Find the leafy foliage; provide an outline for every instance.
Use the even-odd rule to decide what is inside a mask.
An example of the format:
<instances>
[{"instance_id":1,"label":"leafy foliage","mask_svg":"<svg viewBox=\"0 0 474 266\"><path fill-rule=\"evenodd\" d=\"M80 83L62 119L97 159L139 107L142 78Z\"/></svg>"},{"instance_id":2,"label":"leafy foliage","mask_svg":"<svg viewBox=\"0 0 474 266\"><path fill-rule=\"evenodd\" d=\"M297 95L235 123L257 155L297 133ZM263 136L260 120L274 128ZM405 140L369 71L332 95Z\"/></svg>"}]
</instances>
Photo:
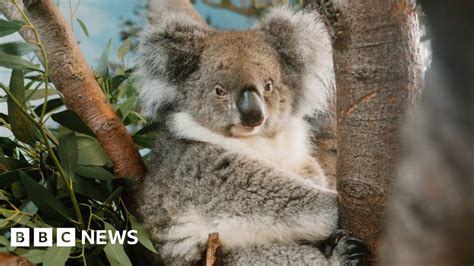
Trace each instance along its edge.
<instances>
[{"instance_id":1,"label":"leafy foliage","mask_svg":"<svg viewBox=\"0 0 474 266\"><path fill-rule=\"evenodd\" d=\"M155 251L146 231L136 218L127 210L121 198L122 191L135 183L131 180L117 180L113 178L111 162L98 143L93 132L84 124L74 112L65 109L61 94L48 84L47 61L40 65L36 55L42 49L40 41L38 46L22 42L0 43L0 66L12 69L11 79L8 85L0 83L7 96L0 98L0 102L7 102L9 112L0 114L0 126L12 134L0 135L0 251L13 253L28 258L31 262L46 265L83 264L94 265L131 265L130 246L109 243L105 245L81 244L80 239L81 234L77 233L76 247L16 248L10 246L9 237L10 227L73 227L79 230L124 230L133 228L138 231L139 242L148 250ZM117 51L117 61L112 61L110 42L104 51L95 72L98 82L143 153L152 146L153 136L145 120L134 108L136 99L133 86L129 79L131 71L127 66L126 59L131 42L127 39ZM25 25L21 22L0 20L0 37L17 32ZM78 20L84 33L88 34L86 26L82 21Z\"/></svg>"}]
</instances>

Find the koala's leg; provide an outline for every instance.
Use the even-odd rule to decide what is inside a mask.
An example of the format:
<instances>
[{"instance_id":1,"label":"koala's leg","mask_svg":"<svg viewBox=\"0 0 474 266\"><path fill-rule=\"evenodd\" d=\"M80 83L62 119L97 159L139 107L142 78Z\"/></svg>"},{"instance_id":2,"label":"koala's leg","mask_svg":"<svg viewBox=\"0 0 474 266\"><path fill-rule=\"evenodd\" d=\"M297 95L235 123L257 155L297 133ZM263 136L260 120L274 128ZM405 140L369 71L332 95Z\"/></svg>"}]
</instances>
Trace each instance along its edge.
<instances>
[{"instance_id":1,"label":"koala's leg","mask_svg":"<svg viewBox=\"0 0 474 266\"><path fill-rule=\"evenodd\" d=\"M338 231L332 235L327 246L322 251L310 245L289 245L279 244L257 245L252 245L244 247L238 247L224 252L223 259L224 265L315 265L319 266L360 265L370 265L367 259L368 253L367 247L358 240L350 237L342 231Z\"/></svg>"}]
</instances>

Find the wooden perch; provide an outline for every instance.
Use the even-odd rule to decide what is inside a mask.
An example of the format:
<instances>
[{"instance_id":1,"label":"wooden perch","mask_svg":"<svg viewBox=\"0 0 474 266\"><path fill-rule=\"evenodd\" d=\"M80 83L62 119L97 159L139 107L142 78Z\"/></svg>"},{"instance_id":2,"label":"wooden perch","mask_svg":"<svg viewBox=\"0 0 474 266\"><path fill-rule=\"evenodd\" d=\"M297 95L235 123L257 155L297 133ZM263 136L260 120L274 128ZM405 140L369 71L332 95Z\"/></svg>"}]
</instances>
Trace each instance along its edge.
<instances>
[{"instance_id":1,"label":"wooden perch","mask_svg":"<svg viewBox=\"0 0 474 266\"><path fill-rule=\"evenodd\" d=\"M217 266L222 265L222 248L218 233L212 233L210 234L209 234L207 243L206 248L206 253L204 265L207 266Z\"/></svg>"},{"instance_id":2,"label":"wooden perch","mask_svg":"<svg viewBox=\"0 0 474 266\"><path fill-rule=\"evenodd\" d=\"M63 95L66 106L71 110L77 113L95 134L98 141L113 163L116 178L127 177L138 179L145 173L145 166L131 137L104 95L79 48L69 24L65 20L56 4L51 0L30 0L23 3L24 10L39 33L42 42L45 48L49 66L50 77L55 86ZM3 3L0 6L1 11L9 19L21 19L13 4ZM33 41L29 32L21 32L27 41Z\"/></svg>"}]
</instances>

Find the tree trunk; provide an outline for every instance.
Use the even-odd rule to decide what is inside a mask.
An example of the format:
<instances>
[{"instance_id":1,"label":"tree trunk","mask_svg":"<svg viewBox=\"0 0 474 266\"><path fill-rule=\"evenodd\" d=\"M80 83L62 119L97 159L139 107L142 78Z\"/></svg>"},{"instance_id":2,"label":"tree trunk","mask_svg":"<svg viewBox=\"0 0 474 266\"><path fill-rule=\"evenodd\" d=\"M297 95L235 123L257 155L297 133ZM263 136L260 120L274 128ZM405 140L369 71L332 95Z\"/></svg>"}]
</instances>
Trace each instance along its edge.
<instances>
[{"instance_id":1,"label":"tree trunk","mask_svg":"<svg viewBox=\"0 0 474 266\"><path fill-rule=\"evenodd\" d=\"M421 4L427 17L432 43L433 66L427 74L426 84L423 92L421 105L415 117L406 127L404 154L393 192L393 199L389 208L387 228L381 255L383 265L474 265L474 257L474 97L474 60L473 10L474 6L471 0L440 1L436 0L423 0Z\"/></svg>"},{"instance_id":2,"label":"tree trunk","mask_svg":"<svg viewBox=\"0 0 474 266\"><path fill-rule=\"evenodd\" d=\"M354 235L368 244L372 252L376 254L382 229L385 208L396 165L399 143L399 126L407 109L418 96L422 79L417 18L414 7L406 1L392 0L362 0L356 1L343 0L337 1L339 13L337 20L342 32L334 42L334 56L337 90L337 139L338 153L336 174L339 199L340 220L342 228L352 231Z\"/></svg>"},{"instance_id":3,"label":"tree trunk","mask_svg":"<svg viewBox=\"0 0 474 266\"><path fill-rule=\"evenodd\" d=\"M34 1L25 1L23 6L25 11L39 33L46 51L49 67L50 77L56 87L63 95L67 108L77 113L82 120L92 129L102 147L114 164L114 170L116 177L122 177L139 178L144 174L145 168L135 144L103 93L79 48L72 31L56 5L52 0ZM3 3L0 6L2 12L10 19L21 19L13 4ZM32 41L31 33L23 31L23 35L27 41Z\"/></svg>"}]
</instances>

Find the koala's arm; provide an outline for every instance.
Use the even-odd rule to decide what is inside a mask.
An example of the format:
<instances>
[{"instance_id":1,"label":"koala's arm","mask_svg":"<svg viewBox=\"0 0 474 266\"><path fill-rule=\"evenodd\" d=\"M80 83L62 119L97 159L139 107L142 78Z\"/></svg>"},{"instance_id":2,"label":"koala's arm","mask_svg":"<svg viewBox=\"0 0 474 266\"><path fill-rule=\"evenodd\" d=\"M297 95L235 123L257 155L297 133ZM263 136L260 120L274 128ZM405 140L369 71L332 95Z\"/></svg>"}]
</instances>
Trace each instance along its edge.
<instances>
[{"instance_id":1,"label":"koala's arm","mask_svg":"<svg viewBox=\"0 0 474 266\"><path fill-rule=\"evenodd\" d=\"M203 250L209 233L218 231L226 249L251 244L264 244L273 242L284 243L293 243L300 240L314 241L324 239L336 229L338 217L336 195L334 191L316 185L310 181L278 171L262 163L237 154L228 152L216 146L203 143L183 144L184 141L168 141L168 145L158 147L160 155L155 166L158 170L147 175L144 186L142 213L147 227L151 227L149 222L159 209L170 217L164 230L150 229L157 232L155 240L162 243L161 252L164 256L186 256L186 260L193 260L200 256Z\"/></svg>"}]
</instances>

